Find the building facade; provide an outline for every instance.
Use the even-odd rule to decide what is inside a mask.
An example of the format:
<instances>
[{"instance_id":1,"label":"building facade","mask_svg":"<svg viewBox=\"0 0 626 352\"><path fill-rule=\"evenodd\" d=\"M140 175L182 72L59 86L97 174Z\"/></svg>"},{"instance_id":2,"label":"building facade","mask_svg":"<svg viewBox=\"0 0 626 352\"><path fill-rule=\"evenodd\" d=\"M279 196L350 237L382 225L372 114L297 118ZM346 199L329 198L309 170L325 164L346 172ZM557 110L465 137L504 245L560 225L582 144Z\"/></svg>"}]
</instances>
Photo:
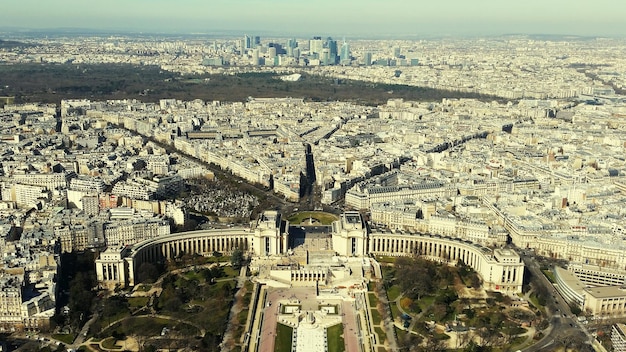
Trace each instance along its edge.
<instances>
[{"instance_id":1,"label":"building facade","mask_svg":"<svg viewBox=\"0 0 626 352\"><path fill-rule=\"evenodd\" d=\"M359 256L376 255L399 256L420 255L430 259L452 264L462 261L480 274L486 288L510 294L521 292L524 269L524 265L517 253L508 249L491 249L463 240L435 235L383 232L368 233L364 220L358 212L345 212L332 226L332 251L339 256ZM236 249L240 249L255 256L288 256L288 223L275 211L266 211L260 215L258 220L249 228L238 228L194 231L167 235L154 238L127 247L107 250L96 261L98 280L103 287L130 286L137 284L136 272L144 262L161 263L186 253L194 253L202 255L211 255L215 252L229 253Z\"/></svg>"}]
</instances>

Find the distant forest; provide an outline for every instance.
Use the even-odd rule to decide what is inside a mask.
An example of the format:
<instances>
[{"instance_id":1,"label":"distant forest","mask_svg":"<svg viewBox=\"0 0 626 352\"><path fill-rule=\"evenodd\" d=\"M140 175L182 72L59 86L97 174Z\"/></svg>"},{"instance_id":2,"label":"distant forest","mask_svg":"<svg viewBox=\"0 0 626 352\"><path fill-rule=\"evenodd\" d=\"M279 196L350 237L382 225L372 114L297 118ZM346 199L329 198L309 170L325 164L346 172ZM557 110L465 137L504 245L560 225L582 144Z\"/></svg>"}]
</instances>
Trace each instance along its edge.
<instances>
[{"instance_id":1,"label":"distant forest","mask_svg":"<svg viewBox=\"0 0 626 352\"><path fill-rule=\"evenodd\" d=\"M290 97L303 98L307 101L347 101L367 105L378 105L386 103L389 98L400 98L413 101L439 101L443 98L473 98L486 101L503 100L497 97L403 85L393 85L347 80L339 80L306 74L306 69L298 82L287 82L280 80L274 73L250 73L234 75L182 75L162 70L156 66L142 66L123 64L33 64L0 64L0 96L15 96L15 103L33 102L58 103L63 99L89 99L96 100L119 99L136 99L148 102L153 102L166 98L185 100L200 99L206 101L244 101L249 97Z\"/></svg>"},{"instance_id":2,"label":"distant forest","mask_svg":"<svg viewBox=\"0 0 626 352\"><path fill-rule=\"evenodd\" d=\"M30 44L23 43L21 42L8 40L4 40L0 39L0 49L11 49L23 47L28 47L33 45Z\"/></svg>"}]
</instances>

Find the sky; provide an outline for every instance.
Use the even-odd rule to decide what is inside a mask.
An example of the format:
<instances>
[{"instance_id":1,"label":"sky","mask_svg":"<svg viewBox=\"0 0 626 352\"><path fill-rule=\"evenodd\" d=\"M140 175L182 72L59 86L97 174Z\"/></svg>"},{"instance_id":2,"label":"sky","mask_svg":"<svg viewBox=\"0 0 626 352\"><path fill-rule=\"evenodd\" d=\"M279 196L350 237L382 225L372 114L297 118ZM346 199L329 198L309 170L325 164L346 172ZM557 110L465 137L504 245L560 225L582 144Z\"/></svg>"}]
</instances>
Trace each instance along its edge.
<instances>
[{"instance_id":1,"label":"sky","mask_svg":"<svg viewBox=\"0 0 626 352\"><path fill-rule=\"evenodd\" d=\"M621 0L374 0L83 0L21 0L3 2L0 6L0 28L41 29L68 28L129 31L151 33L209 33L219 31L238 31L253 34L260 33L326 35L354 37L359 36L445 36L523 34L548 34L598 36L626 36L626 1Z\"/></svg>"}]
</instances>

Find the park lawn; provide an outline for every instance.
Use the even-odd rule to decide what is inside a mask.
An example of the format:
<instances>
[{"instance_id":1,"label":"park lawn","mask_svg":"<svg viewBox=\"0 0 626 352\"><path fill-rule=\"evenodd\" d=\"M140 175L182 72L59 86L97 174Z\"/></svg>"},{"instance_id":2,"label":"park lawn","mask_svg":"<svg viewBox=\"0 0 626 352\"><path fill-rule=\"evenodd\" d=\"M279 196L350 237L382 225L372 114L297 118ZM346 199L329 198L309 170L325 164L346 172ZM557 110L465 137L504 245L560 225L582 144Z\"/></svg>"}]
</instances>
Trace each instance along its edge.
<instances>
[{"instance_id":1,"label":"park lawn","mask_svg":"<svg viewBox=\"0 0 626 352\"><path fill-rule=\"evenodd\" d=\"M228 284L229 285L232 287L234 287L234 283L233 285L234 280L231 278L225 279L221 278L220 281L217 281L214 286L214 290L222 289L223 286Z\"/></svg>"},{"instance_id":2,"label":"park lawn","mask_svg":"<svg viewBox=\"0 0 626 352\"><path fill-rule=\"evenodd\" d=\"M392 320L397 318L400 317L401 314L398 306L395 302L391 302L390 305L392 317Z\"/></svg>"},{"instance_id":3,"label":"park lawn","mask_svg":"<svg viewBox=\"0 0 626 352\"><path fill-rule=\"evenodd\" d=\"M396 257L388 256L376 256L375 258L377 262L382 263L386 263L391 264L395 263Z\"/></svg>"},{"instance_id":4,"label":"park lawn","mask_svg":"<svg viewBox=\"0 0 626 352\"><path fill-rule=\"evenodd\" d=\"M450 339L450 336L444 333L435 333L434 335L434 339L439 341L442 340L446 340Z\"/></svg>"},{"instance_id":5,"label":"park lawn","mask_svg":"<svg viewBox=\"0 0 626 352\"><path fill-rule=\"evenodd\" d=\"M297 225L310 218L317 220L323 225L331 225L335 221L339 219L339 217L333 214L324 212L305 211L294 214L287 219L292 224Z\"/></svg>"},{"instance_id":6,"label":"park lawn","mask_svg":"<svg viewBox=\"0 0 626 352\"><path fill-rule=\"evenodd\" d=\"M374 329L375 333L377 334L379 339L378 340L380 344L384 344L384 343L387 339L386 334L383 329L377 326Z\"/></svg>"},{"instance_id":7,"label":"park lawn","mask_svg":"<svg viewBox=\"0 0 626 352\"><path fill-rule=\"evenodd\" d=\"M387 293L389 301L393 301L397 299L400 295L401 294L401 290L399 286L397 285L392 285L387 291Z\"/></svg>"},{"instance_id":8,"label":"park lawn","mask_svg":"<svg viewBox=\"0 0 626 352\"><path fill-rule=\"evenodd\" d=\"M540 304L538 299L534 292L530 295L529 299L530 301L536 308L541 309L544 307Z\"/></svg>"},{"instance_id":9,"label":"park lawn","mask_svg":"<svg viewBox=\"0 0 626 352\"><path fill-rule=\"evenodd\" d=\"M274 352L291 352L292 340L293 329L286 325L278 323L277 325L275 341L275 345Z\"/></svg>"},{"instance_id":10,"label":"park lawn","mask_svg":"<svg viewBox=\"0 0 626 352\"><path fill-rule=\"evenodd\" d=\"M194 270L190 270L182 274L187 280L197 280L198 282L203 281L204 281L204 277L198 272Z\"/></svg>"},{"instance_id":11,"label":"park lawn","mask_svg":"<svg viewBox=\"0 0 626 352\"><path fill-rule=\"evenodd\" d=\"M235 330L234 332L235 336L242 336L244 332L246 322L247 318L248 310L243 310L238 313L237 318L237 323L235 326Z\"/></svg>"},{"instance_id":12,"label":"park lawn","mask_svg":"<svg viewBox=\"0 0 626 352\"><path fill-rule=\"evenodd\" d=\"M149 297L131 297L127 299L130 308L141 308L146 306L149 300Z\"/></svg>"},{"instance_id":13,"label":"park lawn","mask_svg":"<svg viewBox=\"0 0 626 352\"><path fill-rule=\"evenodd\" d=\"M426 297L422 297L418 302L419 305L423 312L424 311L428 308L428 307L432 305L435 299L435 297L433 296L424 296Z\"/></svg>"},{"instance_id":14,"label":"park lawn","mask_svg":"<svg viewBox=\"0 0 626 352\"><path fill-rule=\"evenodd\" d=\"M155 336L159 336L163 328L166 327L171 330L175 330L178 334L186 336L197 336L201 333L195 326L185 323L178 322L172 319L166 319L154 317L131 317L124 321L113 326L109 329L124 333L126 335Z\"/></svg>"},{"instance_id":15,"label":"park lawn","mask_svg":"<svg viewBox=\"0 0 626 352\"><path fill-rule=\"evenodd\" d=\"M380 314L377 309L371 309L370 311L371 313L372 321L374 325L378 325L381 323L382 319L381 315Z\"/></svg>"},{"instance_id":16,"label":"park lawn","mask_svg":"<svg viewBox=\"0 0 626 352\"><path fill-rule=\"evenodd\" d=\"M124 311L118 312L117 314L110 316L102 316L98 319L103 323L103 327L107 327L108 325L113 323L121 319L131 316L131 315L130 311L126 310Z\"/></svg>"},{"instance_id":17,"label":"park lawn","mask_svg":"<svg viewBox=\"0 0 626 352\"><path fill-rule=\"evenodd\" d=\"M252 291L246 289L246 293L244 295L242 299L242 303L245 307L249 307L249 306L251 302L252 295Z\"/></svg>"},{"instance_id":18,"label":"park lawn","mask_svg":"<svg viewBox=\"0 0 626 352\"><path fill-rule=\"evenodd\" d=\"M374 293L370 292L369 291L368 296L370 304L370 307L376 308L378 304L378 299Z\"/></svg>"},{"instance_id":19,"label":"park lawn","mask_svg":"<svg viewBox=\"0 0 626 352\"><path fill-rule=\"evenodd\" d=\"M398 341L402 341L404 340L407 333L407 331L403 329L401 329L396 326L394 326L395 331L397 338Z\"/></svg>"},{"instance_id":20,"label":"park lawn","mask_svg":"<svg viewBox=\"0 0 626 352\"><path fill-rule=\"evenodd\" d=\"M551 283L555 283L556 281L553 272L550 270L542 270L542 273L548 278Z\"/></svg>"},{"instance_id":21,"label":"park lawn","mask_svg":"<svg viewBox=\"0 0 626 352\"><path fill-rule=\"evenodd\" d=\"M247 321L248 311L249 310L243 309L238 313L237 318L238 321L241 325L245 325L246 321Z\"/></svg>"},{"instance_id":22,"label":"park lawn","mask_svg":"<svg viewBox=\"0 0 626 352\"><path fill-rule=\"evenodd\" d=\"M345 352L345 342L343 336L343 324L337 324L328 328L327 329L327 334L328 352Z\"/></svg>"},{"instance_id":23,"label":"park lawn","mask_svg":"<svg viewBox=\"0 0 626 352\"><path fill-rule=\"evenodd\" d=\"M147 292L147 291L151 290L152 286L151 284L140 284L138 288L136 289L139 291Z\"/></svg>"},{"instance_id":24,"label":"park lawn","mask_svg":"<svg viewBox=\"0 0 626 352\"><path fill-rule=\"evenodd\" d=\"M240 272L239 270L235 270L233 267L229 266L224 266L223 269L223 271L226 277L233 278L239 276Z\"/></svg>"},{"instance_id":25,"label":"park lawn","mask_svg":"<svg viewBox=\"0 0 626 352\"><path fill-rule=\"evenodd\" d=\"M73 343L75 336L74 334L52 334L52 338L57 340L63 343L68 345Z\"/></svg>"}]
</instances>

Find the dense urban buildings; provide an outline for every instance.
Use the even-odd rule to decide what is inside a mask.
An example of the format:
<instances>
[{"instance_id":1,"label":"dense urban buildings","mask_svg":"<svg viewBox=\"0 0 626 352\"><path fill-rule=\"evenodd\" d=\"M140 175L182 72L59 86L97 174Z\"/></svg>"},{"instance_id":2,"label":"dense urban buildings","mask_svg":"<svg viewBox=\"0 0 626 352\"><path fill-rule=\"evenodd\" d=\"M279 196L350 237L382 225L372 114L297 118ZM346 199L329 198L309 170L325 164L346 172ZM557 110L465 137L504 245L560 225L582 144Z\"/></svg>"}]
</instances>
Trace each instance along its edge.
<instances>
[{"instance_id":1,"label":"dense urban buildings","mask_svg":"<svg viewBox=\"0 0 626 352\"><path fill-rule=\"evenodd\" d=\"M556 288L568 301L596 318L626 317L626 296L622 289L626 275L625 211L626 189L624 68L626 43L615 39L547 40L516 36L486 40L384 41L323 38L283 39L248 35L230 39L72 38L56 37L37 40L18 50L0 50L2 64L70 65L81 71L81 65L112 63L152 65L194 81L197 74L232 75L268 74L288 86L299 82L304 75L330 79L336 84L353 80L389 86L387 102L374 106L354 101L312 101L304 97L267 98L262 92L243 101L157 99L156 103L142 100L152 87L124 99L104 100L88 97L61 100L59 105L5 100L0 114L0 247L2 251L0 331L45 329L55 310L60 253L88 250L102 251L95 268L101 288L130 287L138 283L137 271L143 263L162 262L184 253L229 253L239 248L260 261L253 263L264 279L286 285L329 289L342 280L358 286L366 283L364 272L377 271L372 255L393 256L417 255L447 263L463 262L479 273L487 289L512 295L521 292L524 268L519 252L560 260L567 268L555 268ZM215 182L210 163L297 206L334 208L340 214L312 257L284 266L263 264L263 260L286 260L299 255L290 241L290 224L279 210L265 209L256 217L251 216L259 201L247 194L186 195L186 186L200 181ZM394 97L394 84L484 95L479 99L443 99L436 101L411 101ZM190 211L215 213L217 217L253 219L249 225L172 233L172 228L188 226ZM342 257L350 271L327 264ZM0 96L11 90L0 81ZM619 325L613 335L623 338Z\"/></svg>"}]
</instances>

